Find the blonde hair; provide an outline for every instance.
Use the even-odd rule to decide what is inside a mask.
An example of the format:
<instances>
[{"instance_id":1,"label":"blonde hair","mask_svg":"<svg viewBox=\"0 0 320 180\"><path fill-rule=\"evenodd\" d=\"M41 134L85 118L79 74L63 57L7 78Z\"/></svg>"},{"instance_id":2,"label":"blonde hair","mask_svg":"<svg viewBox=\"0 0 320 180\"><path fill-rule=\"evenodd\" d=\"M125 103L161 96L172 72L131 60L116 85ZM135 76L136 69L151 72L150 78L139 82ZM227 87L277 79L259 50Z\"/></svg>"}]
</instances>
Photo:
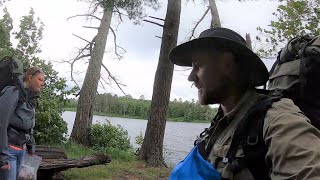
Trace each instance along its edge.
<instances>
[{"instance_id":1,"label":"blonde hair","mask_svg":"<svg viewBox=\"0 0 320 180\"><path fill-rule=\"evenodd\" d=\"M23 76L23 80L24 82L27 81L27 80L29 76L33 76L40 73L44 74L44 73L40 68L34 67L30 67L32 68L28 68L25 72Z\"/></svg>"}]
</instances>

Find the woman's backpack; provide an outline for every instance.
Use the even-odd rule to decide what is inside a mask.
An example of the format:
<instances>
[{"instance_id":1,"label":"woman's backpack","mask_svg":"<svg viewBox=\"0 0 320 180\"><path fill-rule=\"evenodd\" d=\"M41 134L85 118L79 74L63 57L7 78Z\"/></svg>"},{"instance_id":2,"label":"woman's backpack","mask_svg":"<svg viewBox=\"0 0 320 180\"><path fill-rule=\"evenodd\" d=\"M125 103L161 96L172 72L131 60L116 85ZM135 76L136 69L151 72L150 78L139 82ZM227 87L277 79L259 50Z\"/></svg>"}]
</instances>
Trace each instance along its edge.
<instances>
[{"instance_id":1,"label":"woman's backpack","mask_svg":"<svg viewBox=\"0 0 320 180\"><path fill-rule=\"evenodd\" d=\"M17 59L11 58L13 57L6 56L0 60L0 92L7 86L21 86L21 84L19 78L23 73L23 65L21 61Z\"/></svg>"}]
</instances>

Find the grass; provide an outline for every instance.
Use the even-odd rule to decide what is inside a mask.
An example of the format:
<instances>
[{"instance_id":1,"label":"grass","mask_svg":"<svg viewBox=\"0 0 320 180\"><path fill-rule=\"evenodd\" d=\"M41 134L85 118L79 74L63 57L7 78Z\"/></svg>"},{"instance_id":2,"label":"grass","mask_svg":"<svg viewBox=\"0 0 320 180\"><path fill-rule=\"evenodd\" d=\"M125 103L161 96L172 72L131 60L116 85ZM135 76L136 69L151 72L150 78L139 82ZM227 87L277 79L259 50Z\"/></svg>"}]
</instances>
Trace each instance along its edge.
<instances>
[{"instance_id":1,"label":"grass","mask_svg":"<svg viewBox=\"0 0 320 180\"><path fill-rule=\"evenodd\" d=\"M74 142L69 142L65 144L55 145L55 147L58 147L64 149L66 153L68 158L78 158L91 155L97 152L91 148L86 147L78 144Z\"/></svg>"},{"instance_id":2,"label":"grass","mask_svg":"<svg viewBox=\"0 0 320 180\"><path fill-rule=\"evenodd\" d=\"M128 179L132 180L141 179L147 180L164 179L168 179L172 168L154 168L146 167L145 163L141 161L135 159L132 151L123 152L115 151L110 151L112 158L111 163L104 165L100 165L92 166L84 168L76 168L65 171L63 173L66 179L86 180L88 179L93 180L99 180L106 179L119 180ZM82 146L75 143L70 142L63 145L59 145L60 148L64 148L69 158L78 158L90 155L98 152L92 149Z\"/></svg>"},{"instance_id":3,"label":"grass","mask_svg":"<svg viewBox=\"0 0 320 180\"><path fill-rule=\"evenodd\" d=\"M88 179L93 180L112 179L116 180L127 179L133 180L140 179L148 180L163 179L168 179L170 173L169 169L165 168L146 168L144 162L139 161L125 162L119 160L112 160L111 164L104 165L100 165L79 169L73 169L67 170L64 174L66 179L73 179L86 180Z\"/></svg>"}]
</instances>

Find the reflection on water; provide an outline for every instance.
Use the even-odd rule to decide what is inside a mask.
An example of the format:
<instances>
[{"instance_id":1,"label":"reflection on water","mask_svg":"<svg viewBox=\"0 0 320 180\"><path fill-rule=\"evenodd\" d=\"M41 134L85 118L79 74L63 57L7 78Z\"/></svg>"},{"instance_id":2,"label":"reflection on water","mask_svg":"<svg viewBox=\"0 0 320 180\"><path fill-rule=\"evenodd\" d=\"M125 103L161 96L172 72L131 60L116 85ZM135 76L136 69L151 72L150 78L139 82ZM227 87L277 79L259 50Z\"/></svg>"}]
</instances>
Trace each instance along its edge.
<instances>
[{"instance_id":1,"label":"reflection on water","mask_svg":"<svg viewBox=\"0 0 320 180\"><path fill-rule=\"evenodd\" d=\"M194 141L199 134L205 129L203 128L209 127L209 123L195 123L173 122L167 122L166 127L164 139L164 155L165 161L169 164L175 164L184 159L184 158L192 148ZM135 143L135 137L139 135L141 131L144 136L147 124L147 120L143 120L123 118L113 117L99 116L93 115L93 123L105 123L107 118L113 126L118 124L128 131L128 136L129 134L131 145L135 148L139 146ZM62 118L67 122L68 126L68 135L70 135L75 117L76 112L70 112L68 111L63 113Z\"/></svg>"}]
</instances>

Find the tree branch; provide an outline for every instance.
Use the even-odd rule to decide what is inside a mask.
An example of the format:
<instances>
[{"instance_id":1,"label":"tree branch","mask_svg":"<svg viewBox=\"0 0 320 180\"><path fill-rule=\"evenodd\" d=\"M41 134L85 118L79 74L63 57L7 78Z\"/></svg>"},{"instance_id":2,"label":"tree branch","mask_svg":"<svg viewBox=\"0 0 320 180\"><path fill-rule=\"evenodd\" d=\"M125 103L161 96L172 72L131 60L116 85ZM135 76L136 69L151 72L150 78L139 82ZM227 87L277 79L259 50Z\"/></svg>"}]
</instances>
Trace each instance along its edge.
<instances>
[{"instance_id":1,"label":"tree branch","mask_svg":"<svg viewBox=\"0 0 320 180\"><path fill-rule=\"evenodd\" d=\"M102 76L100 81L100 83L102 87L106 91L106 89L105 86L103 85L103 82L106 83L108 85L110 84L106 82L106 80ZM101 80L103 80L101 81ZM104 81L102 82L102 81Z\"/></svg>"},{"instance_id":2,"label":"tree branch","mask_svg":"<svg viewBox=\"0 0 320 180\"><path fill-rule=\"evenodd\" d=\"M115 9L114 12L116 12L119 16L120 21L123 22L122 15L128 16L120 12L120 9L119 11L118 7L115 6L114 9Z\"/></svg>"},{"instance_id":3,"label":"tree branch","mask_svg":"<svg viewBox=\"0 0 320 180\"><path fill-rule=\"evenodd\" d=\"M89 14L95 14L95 13L97 10L99 6L99 2L93 1L91 1L89 9L91 9L91 7L93 7L91 13Z\"/></svg>"},{"instance_id":4,"label":"tree branch","mask_svg":"<svg viewBox=\"0 0 320 180\"><path fill-rule=\"evenodd\" d=\"M112 30L114 29L110 27L110 29L114 37L114 43L115 49L115 53L118 59L120 60L124 57L122 56L118 53L118 48L122 49L124 52L124 53L127 51L123 50L125 49L117 45L116 40L117 42L117 38L114 30Z\"/></svg>"},{"instance_id":5,"label":"tree branch","mask_svg":"<svg viewBox=\"0 0 320 180\"><path fill-rule=\"evenodd\" d=\"M67 18L67 20L71 19L72 18L79 17L83 17L83 16L87 17L91 17L96 19L100 21L101 21L101 18L98 17L94 15L90 14L82 14L78 15L75 15Z\"/></svg>"},{"instance_id":6,"label":"tree branch","mask_svg":"<svg viewBox=\"0 0 320 180\"><path fill-rule=\"evenodd\" d=\"M85 26L81 26L84 28L93 29L98 29L98 27Z\"/></svg>"},{"instance_id":7,"label":"tree branch","mask_svg":"<svg viewBox=\"0 0 320 180\"><path fill-rule=\"evenodd\" d=\"M165 19L160 18L152 16L148 16L151 18L163 21L165 21Z\"/></svg>"},{"instance_id":8,"label":"tree branch","mask_svg":"<svg viewBox=\"0 0 320 180\"><path fill-rule=\"evenodd\" d=\"M91 42L75 34L71 34L73 35L84 41L89 42L87 43L91 43Z\"/></svg>"},{"instance_id":9,"label":"tree branch","mask_svg":"<svg viewBox=\"0 0 320 180\"><path fill-rule=\"evenodd\" d=\"M143 20L143 21L151 23L157 25L161 27L163 27L165 26L159 23L154 22L149 20Z\"/></svg>"},{"instance_id":10,"label":"tree branch","mask_svg":"<svg viewBox=\"0 0 320 180\"><path fill-rule=\"evenodd\" d=\"M210 9L210 7L208 7L208 8L203 15L196 24L194 28L192 29L191 36L189 38L190 41L193 37L196 37L194 36L195 30L200 23L201 22L202 22L205 16L206 16Z\"/></svg>"},{"instance_id":11,"label":"tree branch","mask_svg":"<svg viewBox=\"0 0 320 180\"><path fill-rule=\"evenodd\" d=\"M75 62L81 59L86 57L90 57L92 55L89 54L84 55L78 56L74 59L73 60L70 64L71 66L71 73L70 71L71 75L71 80L79 87L80 87L76 81L75 80L73 74L74 70L74 66Z\"/></svg>"},{"instance_id":12,"label":"tree branch","mask_svg":"<svg viewBox=\"0 0 320 180\"><path fill-rule=\"evenodd\" d=\"M107 72L110 78L115 82L118 87L122 92L125 96L126 94L121 87L121 85L124 86L126 86L120 83L119 84L116 78L115 78L104 64L102 64L102 66Z\"/></svg>"}]
</instances>

